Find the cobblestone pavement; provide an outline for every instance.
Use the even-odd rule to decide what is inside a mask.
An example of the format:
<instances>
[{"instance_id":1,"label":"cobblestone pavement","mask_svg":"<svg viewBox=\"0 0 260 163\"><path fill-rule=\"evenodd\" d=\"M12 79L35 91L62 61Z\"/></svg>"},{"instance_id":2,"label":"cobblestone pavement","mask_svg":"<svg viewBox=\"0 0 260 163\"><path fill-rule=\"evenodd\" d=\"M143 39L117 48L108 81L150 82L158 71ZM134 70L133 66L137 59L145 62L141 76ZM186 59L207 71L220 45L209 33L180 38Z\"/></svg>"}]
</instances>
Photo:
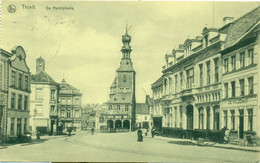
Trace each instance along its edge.
<instances>
[{"instance_id":1,"label":"cobblestone pavement","mask_svg":"<svg viewBox=\"0 0 260 163\"><path fill-rule=\"evenodd\" d=\"M76 135L72 135L71 137L65 136L44 136L40 138L47 141L31 144L27 143L14 145L0 149L0 160L3 161L111 161L118 161L122 162L131 161L168 162L255 162L259 160L259 152L245 151L232 149L218 148L211 146L197 146L193 143L189 143L190 141L179 139L174 139L158 137L152 138L150 136L144 137L144 142L137 142L137 135L135 132L123 133L97 133L93 136L88 132L77 132Z\"/></svg>"}]
</instances>

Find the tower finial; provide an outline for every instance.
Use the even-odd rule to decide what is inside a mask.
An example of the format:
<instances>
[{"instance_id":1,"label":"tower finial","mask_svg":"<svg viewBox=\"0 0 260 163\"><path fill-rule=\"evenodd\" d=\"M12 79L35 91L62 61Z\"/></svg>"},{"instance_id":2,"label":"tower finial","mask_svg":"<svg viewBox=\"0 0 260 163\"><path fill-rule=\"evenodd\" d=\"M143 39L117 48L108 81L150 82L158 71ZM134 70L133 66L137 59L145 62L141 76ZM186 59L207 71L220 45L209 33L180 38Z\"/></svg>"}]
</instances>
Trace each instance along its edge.
<instances>
[{"instance_id":1,"label":"tower finial","mask_svg":"<svg viewBox=\"0 0 260 163\"><path fill-rule=\"evenodd\" d=\"M62 83L67 83L65 82L65 78L64 75L65 76L63 72L63 75Z\"/></svg>"},{"instance_id":2,"label":"tower finial","mask_svg":"<svg viewBox=\"0 0 260 163\"><path fill-rule=\"evenodd\" d=\"M128 35L128 31L127 27L128 25L126 20L126 33L124 34Z\"/></svg>"}]
</instances>

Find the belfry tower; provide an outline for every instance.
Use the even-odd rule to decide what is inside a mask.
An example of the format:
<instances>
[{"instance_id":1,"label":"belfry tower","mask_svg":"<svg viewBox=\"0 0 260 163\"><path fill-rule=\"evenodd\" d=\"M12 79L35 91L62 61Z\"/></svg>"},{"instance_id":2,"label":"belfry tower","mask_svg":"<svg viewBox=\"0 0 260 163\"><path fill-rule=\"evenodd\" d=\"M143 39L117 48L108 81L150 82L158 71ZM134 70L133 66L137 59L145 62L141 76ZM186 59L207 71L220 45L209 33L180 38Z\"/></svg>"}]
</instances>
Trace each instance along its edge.
<instances>
[{"instance_id":1,"label":"belfry tower","mask_svg":"<svg viewBox=\"0 0 260 163\"><path fill-rule=\"evenodd\" d=\"M110 99L107 103L107 108L110 116L108 117L107 122L108 126L108 130L112 131L118 131L128 129L135 130L135 107L136 103L135 94L135 77L136 75L130 55L132 50L130 45L131 37L128 33L129 30L126 26L126 32L122 37L122 41L123 45L121 49L122 55L120 66L116 71L116 76L110 88L110 96L109 94Z\"/></svg>"}]
</instances>

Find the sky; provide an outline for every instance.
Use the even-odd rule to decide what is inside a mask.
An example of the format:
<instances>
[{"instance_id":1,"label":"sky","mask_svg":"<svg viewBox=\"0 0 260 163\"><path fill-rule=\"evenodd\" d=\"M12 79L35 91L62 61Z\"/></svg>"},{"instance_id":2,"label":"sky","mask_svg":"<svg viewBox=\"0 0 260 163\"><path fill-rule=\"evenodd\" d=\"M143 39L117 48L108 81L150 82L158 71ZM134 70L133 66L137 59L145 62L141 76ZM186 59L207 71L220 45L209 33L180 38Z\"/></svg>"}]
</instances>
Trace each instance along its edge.
<instances>
[{"instance_id":1,"label":"sky","mask_svg":"<svg viewBox=\"0 0 260 163\"><path fill-rule=\"evenodd\" d=\"M145 94L152 95L151 84L157 80L162 74L162 66L165 64L164 55L175 49L188 38L192 38L201 35L203 27L220 27L224 25L222 19L226 16L230 16L238 18L246 13L259 6L260 2L182 2L178 1L156 2L144 2L140 1L130 2L114 2L60 1L53 2L43 1L2 1L1 36L1 48L10 52L13 47L20 44L25 50L27 56L26 61L33 75L36 70L36 59L40 56L46 60L45 69L48 74L57 82L61 82L64 76L66 82L78 88L83 94L83 104L92 103L102 103L108 101L109 97L109 88L113 81L122 56L120 50L122 46L121 38L125 31L126 24L132 26L129 32L132 38L131 45L133 50L131 56L134 68L136 72L136 98L137 102L145 102ZM73 7L73 10L46 10L46 7ZM16 5L16 13L9 13L6 8L11 4ZM27 5L35 6L35 9L24 9L22 5Z\"/></svg>"}]
</instances>

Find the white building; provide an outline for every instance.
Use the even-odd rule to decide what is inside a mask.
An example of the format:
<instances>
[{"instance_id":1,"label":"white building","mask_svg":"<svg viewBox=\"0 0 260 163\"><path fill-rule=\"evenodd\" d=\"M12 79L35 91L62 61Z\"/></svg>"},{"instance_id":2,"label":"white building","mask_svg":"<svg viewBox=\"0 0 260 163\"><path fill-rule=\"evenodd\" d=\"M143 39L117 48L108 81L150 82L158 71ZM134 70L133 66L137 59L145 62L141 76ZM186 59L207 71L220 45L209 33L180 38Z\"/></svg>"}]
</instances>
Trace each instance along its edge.
<instances>
[{"instance_id":1,"label":"white building","mask_svg":"<svg viewBox=\"0 0 260 163\"><path fill-rule=\"evenodd\" d=\"M39 57L36 61L36 74L32 75L31 86L31 102L30 100L31 109L30 113L31 117L30 122L32 128L32 132L35 133L36 130L38 130L42 133L49 133L50 135L55 134L57 130L58 116L58 92L59 86L45 71L45 62L43 58Z\"/></svg>"}]
</instances>

